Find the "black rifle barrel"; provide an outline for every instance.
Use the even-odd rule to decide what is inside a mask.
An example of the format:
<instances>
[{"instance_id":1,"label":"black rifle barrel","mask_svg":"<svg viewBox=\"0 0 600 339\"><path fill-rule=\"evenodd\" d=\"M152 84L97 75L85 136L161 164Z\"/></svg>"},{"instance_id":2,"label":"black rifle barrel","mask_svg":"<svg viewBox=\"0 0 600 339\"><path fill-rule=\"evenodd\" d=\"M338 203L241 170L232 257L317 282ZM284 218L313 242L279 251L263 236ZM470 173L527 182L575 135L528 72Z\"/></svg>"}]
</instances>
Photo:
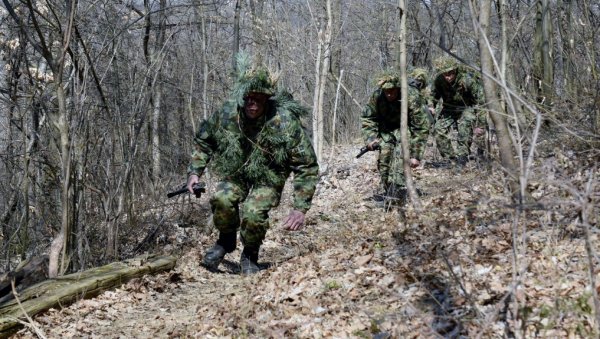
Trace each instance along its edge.
<instances>
[{"instance_id":1,"label":"black rifle barrel","mask_svg":"<svg viewBox=\"0 0 600 339\"><path fill-rule=\"evenodd\" d=\"M359 158L369 151L370 150L366 147L368 146L365 146L361 148L359 153L356 156L357 160Z\"/></svg>"},{"instance_id":2,"label":"black rifle barrel","mask_svg":"<svg viewBox=\"0 0 600 339\"><path fill-rule=\"evenodd\" d=\"M359 153L356 156L357 159L364 155L366 153L370 151L368 147L366 146L365 146L361 148ZM375 144L372 150L376 150L380 149L380 148L379 144Z\"/></svg>"},{"instance_id":3,"label":"black rifle barrel","mask_svg":"<svg viewBox=\"0 0 600 339\"><path fill-rule=\"evenodd\" d=\"M170 198L181 194L188 193L189 193L189 191L187 187L187 184L183 184L183 186L179 189L175 191L167 193L167 197ZM196 183L198 184L194 184L193 189L195 195L199 198L202 195L200 194L205 192L205 184L203 183Z\"/></svg>"}]
</instances>

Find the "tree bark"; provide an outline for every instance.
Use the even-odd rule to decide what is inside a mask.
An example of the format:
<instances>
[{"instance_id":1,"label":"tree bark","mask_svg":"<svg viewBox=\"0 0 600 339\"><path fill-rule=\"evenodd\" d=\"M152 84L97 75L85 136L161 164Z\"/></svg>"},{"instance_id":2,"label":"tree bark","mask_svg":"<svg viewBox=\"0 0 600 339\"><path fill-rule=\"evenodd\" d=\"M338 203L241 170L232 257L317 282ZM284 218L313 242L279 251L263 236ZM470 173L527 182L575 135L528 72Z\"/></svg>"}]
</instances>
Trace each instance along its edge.
<instances>
[{"instance_id":1,"label":"tree bark","mask_svg":"<svg viewBox=\"0 0 600 339\"><path fill-rule=\"evenodd\" d=\"M319 163L322 162L324 125L323 114L325 90L327 86L327 76L330 70L331 54L331 43L333 23L331 5L331 0L326 0L326 26L325 31L319 30L318 39L319 40L317 58L315 79L316 77L315 87L313 115L313 143Z\"/></svg>"},{"instance_id":2,"label":"tree bark","mask_svg":"<svg viewBox=\"0 0 600 339\"><path fill-rule=\"evenodd\" d=\"M534 67L533 69L536 88L536 98L537 102L545 106L551 107L554 95L553 90L554 67L552 53L552 25L548 0L537 0L536 11L536 23L534 37Z\"/></svg>"},{"instance_id":3,"label":"tree bark","mask_svg":"<svg viewBox=\"0 0 600 339\"><path fill-rule=\"evenodd\" d=\"M14 299L0 306L0 337L5 337L16 331L23 322L24 317L23 310L30 316L34 315L57 306L63 307L82 298L89 298L97 295L104 291L120 286L133 278L170 270L175 266L177 258L170 256L149 256L145 255L122 262L112 263L108 265L69 275L56 279L46 280L23 291L18 294L20 305Z\"/></svg>"},{"instance_id":4,"label":"tree bark","mask_svg":"<svg viewBox=\"0 0 600 339\"><path fill-rule=\"evenodd\" d=\"M420 208L421 204L418 198L414 185L410 163L411 157L408 136L408 84L406 68L407 67L406 36L406 19L405 0L399 0L398 5L400 27L399 34L399 64L401 83L401 120L400 124L401 132L401 142L403 162L404 174L407 188L411 201L416 208Z\"/></svg>"},{"instance_id":5,"label":"tree bark","mask_svg":"<svg viewBox=\"0 0 600 339\"><path fill-rule=\"evenodd\" d=\"M514 197L518 196L520 192L518 182L517 167L514 158L514 154L513 147L505 117L506 114L503 106L499 104L498 94L496 85L491 77L494 76L493 58L487 37L489 33L489 26L491 10L491 5L490 0L480 0L479 21L478 23L479 27L473 27L478 31L480 30L479 38L480 58L483 77L483 85L487 104L490 117L493 122L496 129L498 140L501 164L507 174L509 184Z\"/></svg>"},{"instance_id":6,"label":"tree bark","mask_svg":"<svg viewBox=\"0 0 600 339\"><path fill-rule=\"evenodd\" d=\"M237 64L236 60L239 52L240 46L240 22L241 4L241 0L236 0L235 6L234 19L233 31L232 54L232 74L237 74Z\"/></svg>"}]
</instances>

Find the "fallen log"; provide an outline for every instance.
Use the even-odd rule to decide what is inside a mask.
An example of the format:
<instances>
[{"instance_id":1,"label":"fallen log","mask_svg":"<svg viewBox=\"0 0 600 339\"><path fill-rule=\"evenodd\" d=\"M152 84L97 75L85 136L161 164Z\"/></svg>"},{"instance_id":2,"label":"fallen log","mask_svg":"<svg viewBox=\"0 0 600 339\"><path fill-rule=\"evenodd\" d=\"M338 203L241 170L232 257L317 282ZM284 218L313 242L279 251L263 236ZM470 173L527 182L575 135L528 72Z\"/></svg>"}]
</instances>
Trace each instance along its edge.
<instances>
[{"instance_id":1,"label":"fallen log","mask_svg":"<svg viewBox=\"0 0 600 339\"><path fill-rule=\"evenodd\" d=\"M133 278L170 270L175 266L177 258L173 256L150 256L146 255L119 262L113 263L103 266L47 280L30 287L17 294L20 303L15 299L10 300L0 306L0 337L6 337L13 333L21 327L21 323L26 321L27 317L24 312L31 316L54 307L63 307L80 299L93 297L104 291L120 286Z\"/></svg>"},{"instance_id":2,"label":"fallen log","mask_svg":"<svg viewBox=\"0 0 600 339\"><path fill-rule=\"evenodd\" d=\"M0 278L0 305L13 298L12 284L14 284L17 292L21 291L48 278L48 256L41 256L39 257L35 257L29 258L21 263L16 269L7 273Z\"/></svg>"}]
</instances>

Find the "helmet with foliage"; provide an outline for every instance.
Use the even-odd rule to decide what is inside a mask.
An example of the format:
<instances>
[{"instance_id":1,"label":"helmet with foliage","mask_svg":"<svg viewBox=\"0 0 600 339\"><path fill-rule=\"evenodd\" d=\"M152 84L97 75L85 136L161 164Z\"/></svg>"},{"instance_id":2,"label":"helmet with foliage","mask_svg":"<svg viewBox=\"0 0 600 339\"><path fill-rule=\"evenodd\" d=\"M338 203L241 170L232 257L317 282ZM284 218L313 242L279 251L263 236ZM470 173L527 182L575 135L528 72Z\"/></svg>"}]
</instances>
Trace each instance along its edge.
<instances>
[{"instance_id":1,"label":"helmet with foliage","mask_svg":"<svg viewBox=\"0 0 600 339\"><path fill-rule=\"evenodd\" d=\"M386 70L378 75L375 79L377 86L382 89L387 89L396 88L400 87L400 78L397 73L391 70Z\"/></svg>"},{"instance_id":2,"label":"helmet with foliage","mask_svg":"<svg viewBox=\"0 0 600 339\"><path fill-rule=\"evenodd\" d=\"M409 75L411 79L415 82L415 87L421 89L427 86L428 82L428 73L426 69L422 68L413 68Z\"/></svg>"},{"instance_id":3,"label":"helmet with foliage","mask_svg":"<svg viewBox=\"0 0 600 339\"><path fill-rule=\"evenodd\" d=\"M434 61L434 66L437 74L444 73L449 72L449 71L457 69L459 66L459 64L455 58L448 56L444 56L440 57Z\"/></svg>"},{"instance_id":4,"label":"helmet with foliage","mask_svg":"<svg viewBox=\"0 0 600 339\"><path fill-rule=\"evenodd\" d=\"M250 93L261 93L270 96L274 95L276 91L277 76L272 75L264 65L251 65L250 59L246 53L240 52L237 57L237 70L238 70L236 82L234 86L233 93L234 97L238 100L238 104L242 104L244 97Z\"/></svg>"}]
</instances>

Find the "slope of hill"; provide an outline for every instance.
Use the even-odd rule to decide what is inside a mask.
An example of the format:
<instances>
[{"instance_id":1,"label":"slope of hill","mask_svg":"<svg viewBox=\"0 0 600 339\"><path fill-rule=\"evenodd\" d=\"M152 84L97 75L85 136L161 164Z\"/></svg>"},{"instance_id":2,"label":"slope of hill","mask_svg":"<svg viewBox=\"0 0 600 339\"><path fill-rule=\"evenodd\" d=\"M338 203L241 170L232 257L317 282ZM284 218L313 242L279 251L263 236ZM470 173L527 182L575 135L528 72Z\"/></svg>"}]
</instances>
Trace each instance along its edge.
<instances>
[{"instance_id":1,"label":"slope of hill","mask_svg":"<svg viewBox=\"0 0 600 339\"><path fill-rule=\"evenodd\" d=\"M598 171L593 167L597 154L563 152L557 149L549 156L537 162L528 186L536 202L516 209L507 198L500 170L474 161L462 170L427 162L415 174L423 209L384 209L369 199L378 186L374 153L355 160L356 146L342 146L337 150L326 174L322 177L304 231L288 233L279 227L289 208L289 187L280 207L272 213L273 221L259 259L265 269L250 278L238 275L239 249L227 256L222 273L210 273L199 265L202 253L214 240L216 235L208 225L207 196L186 207L186 212L195 216L196 228L178 228L181 257L174 271L168 274L135 280L116 290L35 317L34 322L15 336L23 338L34 336L33 326L49 337L317 337L362 337L385 338L460 336L502 337L516 335L554 337L589 337L598 335L594 317L594 292L599 289L598 234ZM174 229L181 216L174 212L170 217Z\"/></svg>"}]
</instances>

